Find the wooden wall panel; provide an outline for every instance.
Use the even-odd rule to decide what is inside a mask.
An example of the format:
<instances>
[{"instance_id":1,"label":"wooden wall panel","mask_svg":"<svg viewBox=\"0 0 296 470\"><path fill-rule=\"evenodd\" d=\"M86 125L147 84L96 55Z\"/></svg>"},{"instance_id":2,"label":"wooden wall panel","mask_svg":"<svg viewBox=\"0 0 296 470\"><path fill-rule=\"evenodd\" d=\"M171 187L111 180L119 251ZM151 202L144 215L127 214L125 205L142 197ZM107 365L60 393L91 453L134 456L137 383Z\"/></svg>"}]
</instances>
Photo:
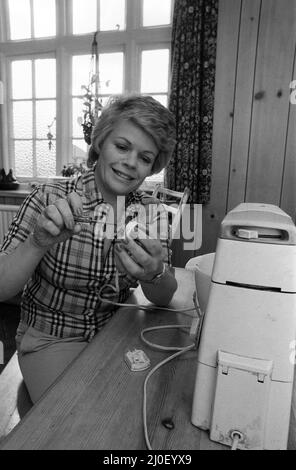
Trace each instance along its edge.
<instances>
[{"instance_id":1,"label":"wooden wall panel","mask_svg":"<svg viewBox=\"0 0 296 470\"><path fill-rule=\"evenodd\" d=\"M292 76L295 45L296 5L295 0L262 0L260 20L254 89L254 102L253 106L248 171L247 174L246 201L269 203L279 205L280 199L288 120L289 100L289 84Z\"/></svg>"},{"instance_id":2,"label":"wooden wall panel","mask_svg":"<svg viewBox=\"0 0 296 470\"><path fill-rule=\"evenodd\" d=\"M229 170L229 181L227 207L227 212L244 200L246 183L250 133L253 97L254 80L259 23L261 4L261 0L249 0L243 1L240 22L240 29L237 62L236 82L234 102L233 130L231 148L231 164Z\"/></svg>"},{"instance_id":3,"label":"wooden wall panel","mask_svg":"<svg viewBox=\"0 0 296 470\"><path fill-rule=\"evenodd\" d=\"M241 202L262 202L279 205L292 217L296 217L296 106L289 103L289 84L296 76L295 52L296 42L296 0L219 0L218 35L216 71L211 202L203 207L203 241L201 249L194 253L195 256L215 250L221 222L227 212Z\"/></svg>"},{"instance_id":4,"label":"wooden wall panel","mask_svg":"<svg viewBox=\"0 0 296 470\"><path fill-rule=\"evenodd\" d=\"M241 0L220 0L219 4L217 49L216 72L213 147L212 181L211 196L211 202L203 207L203 243L199 253L214 251L221 220L225 214L227 203L227 193L231 147L231 140L233 120L232 118L236 73L236 67L241 7Z\"/></svg>"}]
</instances>

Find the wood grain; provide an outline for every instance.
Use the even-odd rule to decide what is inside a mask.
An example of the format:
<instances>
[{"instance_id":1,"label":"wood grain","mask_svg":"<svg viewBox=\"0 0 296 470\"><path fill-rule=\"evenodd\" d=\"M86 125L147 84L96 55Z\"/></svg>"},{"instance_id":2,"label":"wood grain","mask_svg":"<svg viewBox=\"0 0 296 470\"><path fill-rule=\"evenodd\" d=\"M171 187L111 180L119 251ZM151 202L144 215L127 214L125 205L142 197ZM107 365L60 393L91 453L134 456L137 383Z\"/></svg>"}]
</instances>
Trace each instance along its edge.
<instances>
[{"instance_id":1,"label":"wood grain","mask_svg":"<svg viewBox=\"0 0 296 470\"><path fill-rule=\"evenodd\" d=\"M245 189L247 181L247 170L252 109L253 101L254 74L255 72L256 56L261 0L251 0L243 2L240 21L239 43L236 67L236 81L234 105L233 120L233 126L231 148L231 162L229 170L229 186L227 200L227 211L232 209L244 200L245 196Z\"/></svg>"},{"instance_id":2,"label":"wood grain","mask_svg":"<svg viewBox=\"0 0 296 470\"><path fill-rule=\"evenodd\" d=\"M295 139L296 105L289 104L290 82L296 78L295 54L296 46L296 4L294 0L243 0L239 1L221 0L219 4L218 38L216 68L211 199L210 203L203 206L203 240L201 249L195 252L194 256L215 251L221 222L228 211L241 202L262 202L279 205L296 221L296 180Z\"/></svg>"},{"instance_id":3,"label":"wood grain","mask_svg":"<svg viewBox=\"0 0 296 470\"><path fill-rule=\"evenodd\" d=\"M259 202L279 205L280 199L288 120L289 100L289 84L292 76L295 45L295 32L296 8L294 0L285 0L281 2L274 0L262 0L262 4L256 63L256 71L254 85L254 103L253 107L246 195L246 201L251 202ZM256 99L256 93L263 93L262 99Z\"/></svg>"},{"instance_id":4,"label":"wood grain","mask_svg":"<svg viewBox=\"0 0 296 470\"><path fill-rule=\"evenodd\" d=\"M211 252L215 250L217 238L219 231L221 221L226 213L229 173L233 119L231 115L233 112L235 88L237 52L238 48L239 29L239 25L241 5L241 0L220 0L219 5L217 43L215 94L213 136L213 148L211 198L210 203L205 205L203 209L203 242L201 250L197 253L202 253Z\"/></svg>"}]
</instances>

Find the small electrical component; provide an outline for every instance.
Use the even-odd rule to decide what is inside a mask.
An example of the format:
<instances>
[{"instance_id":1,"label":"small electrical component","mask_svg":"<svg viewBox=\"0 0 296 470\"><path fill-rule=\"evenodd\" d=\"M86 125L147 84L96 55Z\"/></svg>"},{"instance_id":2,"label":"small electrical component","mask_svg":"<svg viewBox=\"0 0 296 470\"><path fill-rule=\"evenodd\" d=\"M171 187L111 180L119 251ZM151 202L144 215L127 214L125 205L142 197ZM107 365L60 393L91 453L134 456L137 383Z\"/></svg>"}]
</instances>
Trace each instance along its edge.
<instances>
[{"instance_id":1,"label":"small electrical component","mask_svg":"<svg viewBox=\"0 0 296 470\"><path fill-rule=\"evenodd\" d=\"M130 370L135 371L141 371L145 370L150 367L150 360L143 350L135 349L132 351L127 351L125 354L125 361L130 369Z\"/></svg>"},{"instance_id":2,"label":"small electrical component","mask_svg":"<svg viewBox=\"0 0 296 470\"><path fill-rule=\"evenodd\" d=\"M145 226L133 220L128 223L126 227L125 236L128 238L135 239L135 240L142 236L142 237L145 236L146 231Z\"/></svg>"}]
</instances>

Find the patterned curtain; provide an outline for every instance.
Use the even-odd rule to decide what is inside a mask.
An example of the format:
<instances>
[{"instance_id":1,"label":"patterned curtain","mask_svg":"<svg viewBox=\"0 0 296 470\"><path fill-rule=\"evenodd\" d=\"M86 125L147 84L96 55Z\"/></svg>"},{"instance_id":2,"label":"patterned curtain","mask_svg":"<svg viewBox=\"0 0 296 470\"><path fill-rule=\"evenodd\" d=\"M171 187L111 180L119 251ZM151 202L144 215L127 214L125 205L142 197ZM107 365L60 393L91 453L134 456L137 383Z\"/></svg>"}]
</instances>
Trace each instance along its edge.
<instances>
[{"instance_id":1,"label":"patterned curtain","mask_svg":"<svg viewBox=\"0 0 296 470\"><path fill-rule=\"evenodd\" d=\"M177 144L175 152L169 165L166 170L165 179L166 186L177 191L183 191L186 185L190 190L190 203L209 203L211 182L212 141L214 100L216 46L218 11L218 0L175 0L172 39L172 73L169 108L176 117L177 131Z\"/></svg>"}]
</instances>

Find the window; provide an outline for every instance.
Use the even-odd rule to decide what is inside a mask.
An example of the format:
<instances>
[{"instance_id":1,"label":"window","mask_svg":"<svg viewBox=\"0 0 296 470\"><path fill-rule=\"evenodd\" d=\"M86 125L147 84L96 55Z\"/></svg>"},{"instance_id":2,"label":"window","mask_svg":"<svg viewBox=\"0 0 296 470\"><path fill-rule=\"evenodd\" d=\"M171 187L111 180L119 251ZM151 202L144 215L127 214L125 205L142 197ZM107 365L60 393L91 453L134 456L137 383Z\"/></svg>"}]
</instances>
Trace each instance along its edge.
<instances>
[{"instance_id":1,"label":"window","mask_svg":"<svg viewBox=\"0 0 296 470\"><path fill-rule=\"evenodd\" d=\"M37 58L39 59L17 60L11 62L12 94L11 102L12 118L12 127L13 133L11 136L12 155L14 155L14 167L16 175L32 177L30 176L50 177L56 175L56 155L54 139L49 149L46 130L51 120L53 136L55 133L55 129L54 122L56 114L56 62L54 58Z\"/></svg>"},{"instance_id":2,"label":"window","mask_svg":"<svg viewBox=\"0 0 296 470\"><path fill-rule=\"evenodd\" d=\"M81 128L81 124L83 120L83 94L91 79L89 75L89 70L92 70L94 66L91 62L91 55L80 55L72 57L72 148L73 159L78 163L83 162L86 158L87 146L84 140ZM124 57L122 52L117 53L103 53L98 55L99 71L99 78L97 82L97 93L99 98L103 105L107 102L108 98L113 94L118 94L123 92L123 63Z\"/></svg>"},{"instance_id":3,"label":"window","mask_svg":"<svg viewBox=\"0 0 296 470\"><path fill-rule=\"evenodd\" d=\"M32 38L40 38L44 37L55 36L56 32L55 4L55 0L35 0L8 0L9 22L10 32L8 33L8 37L13 40L27 39Z\"/></svg>"},{"instance_id":4,"label":"window","mask_svg":"<svg viewBox=\"0 0 296 470\"><path fill-rule=\"evenodd\" d=\"M171 24L171 12L172 2L169 0L143 0L143 26L156 26L162 24Z\"/></svg>"},{"instance_id":5,"label":"window","mask_svg":"<svg viewBox=\"0 0 296 470\"><path fill-rule=\"evenodd\" d=\"M168 101L171 24L173 0L68 0L64 2L57 0L0 0L1 36L0 80L4 83L4 103L1 108L3 118L0 133L2 144L0 148L0 167L13 168L18 179L22 180L60 176L64 165L86 161L88 148L82 130L84 95L93 75L98 71L95 89L100 101L104 104L112 94L134 91L152 95L166 106ZM90 48L96 37L98 54L96 64Z\"/></svg>"},{"instance_id":6,"label":"window","mask_svg":"<svg viewBox=\"0 0 296 470\"><path fill-rule=\"evenodd\" d=\"M165 106L167 106L168 79L169 63L169 49L157 49L153 50L144 50L141 54L141 85L140 89L141 93L152 95L156 99L157 99Z\"/></svg>"},{"instance_id":7,"label":"window","mask_svg":"<svg viewBox=\"0 0 296 470\"><path fill-rule=\"evenodd\" d=\"M97 0L73 0L73 34L83 34L98 30L102 31L115 30L121 30L125 29L126 22L125 21L125 0L102 0L98 3Z\"/></svg>"}]
</instances>

